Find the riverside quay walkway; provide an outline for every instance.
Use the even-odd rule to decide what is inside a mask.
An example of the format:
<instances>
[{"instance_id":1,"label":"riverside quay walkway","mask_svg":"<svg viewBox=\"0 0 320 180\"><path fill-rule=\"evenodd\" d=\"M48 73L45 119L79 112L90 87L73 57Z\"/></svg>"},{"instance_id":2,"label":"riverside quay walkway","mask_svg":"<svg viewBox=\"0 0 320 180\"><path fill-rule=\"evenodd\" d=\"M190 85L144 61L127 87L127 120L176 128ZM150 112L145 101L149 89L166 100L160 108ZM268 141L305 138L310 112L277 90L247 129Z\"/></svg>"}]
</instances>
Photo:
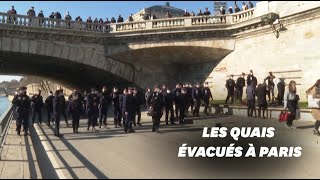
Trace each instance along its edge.
<instances>
[{"instance_id":1,"label":"riverside quay walkway","mask_svg":"<svg viewBox=\"0 0 320 180\"><path fill-rule=\"evenodd\" d=\"M59 139L53 135L53 126L35 124L34 127L30 126L30 136L18 136L15 131L15 118L9 110L6 116L8 124L6 134L2 148L0 167L0 178L43 178L47 179L54 178L64 179L69 178L148 178L240 178L314 178L318 177L319 148L319 137L312 134L314 121L300 120L294 121L295 129L288 129L276 119L249 118L244 116L236 116L221 114L211 114L207 117L200 113L200 117L188 117L185 125L166 125L162 119L159 134L151 132L151 118L142 112L142 126L135 126L136 133L125 134L122 128L113 128L113 117L108 117L108 127L95 130L86 131L86 120L81 118L79 134L72 134L72 127L66 127L65 123L61 120L61 132L65 136ZM178 149L184 143L193 144L189 146L199 146L206 140L201 138L203 127L212 127L219 123L226 128L237 127L275 127L275 136L272 140L260 138L256 141L251 143L264 145L290 146L301 146L303 149L301 158L247 159L237 159L201 158L178 158ZM231 142L227 139L208 139L209 144L213 146ZM43 117L47 117L44 111Z\"/></svg>"}]
</instances>

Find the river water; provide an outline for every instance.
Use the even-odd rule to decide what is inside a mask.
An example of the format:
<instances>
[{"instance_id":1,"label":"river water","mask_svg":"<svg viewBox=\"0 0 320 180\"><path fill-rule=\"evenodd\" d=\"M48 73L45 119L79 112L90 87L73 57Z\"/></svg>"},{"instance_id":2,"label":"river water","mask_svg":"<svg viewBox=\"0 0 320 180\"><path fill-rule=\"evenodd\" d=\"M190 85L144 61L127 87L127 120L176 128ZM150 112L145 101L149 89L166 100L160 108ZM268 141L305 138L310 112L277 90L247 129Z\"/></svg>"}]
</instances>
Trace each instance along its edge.
<instances>
[{"instance_id":1,"label":"river water","mask_svg":"<svg viewBox=\"0 0 320 180\"><path fill-rule=\"evenodd\" d=\"M0 116L6 111L8 107L10 102L9 103L8 97L4 97L0 96Z\"/></svg>"}]
</instances>

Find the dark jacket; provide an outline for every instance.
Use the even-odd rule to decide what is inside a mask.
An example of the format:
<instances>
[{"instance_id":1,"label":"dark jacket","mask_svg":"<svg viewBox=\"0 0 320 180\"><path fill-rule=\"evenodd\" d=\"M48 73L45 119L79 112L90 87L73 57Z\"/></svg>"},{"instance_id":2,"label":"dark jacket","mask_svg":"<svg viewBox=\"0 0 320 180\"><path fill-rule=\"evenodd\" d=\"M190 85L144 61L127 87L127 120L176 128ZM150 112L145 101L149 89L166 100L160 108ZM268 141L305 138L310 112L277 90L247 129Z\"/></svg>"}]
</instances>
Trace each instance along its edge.
<instances>
[{"instance_id":1,"label":"dark jacket","mask_svg":"<svg viewBox=\"0 0 320 180\"><path fill-rule=\"evenodd\" d=\"M87 110L96 111L98 111L98 107L99 103L100 100L98 95L96 94L90 93L89 95L88 93L87 100L87 104L86 102L87 108Z\"/></svg>"},{"instance_id":2,"label":"dark jacket","mask_svg":"<svg viewBox=\"0 0 320 180\"><path fill-rule=\"evenodd\" d=\"M212 95L211 91L209 87L204 87L203 92L203 98L205 101L209 101L210 98L213 98Z\"/></svg>"},{"instance_id":3,"label":"dark jacket","mask_svg":"<svg viewBox=\"0 0 320 180\"><path fill-rule=\"evenodd\" d=\"M125 112L125 103L126 95L125 94L121 94L119 97L120 108L122 112Z\"/></svg>"},{"instance_id":4,"label":"dark jacket","mask_svg":"<svg viewBox=\"0 0 320 180\"><path fill-rule=\"evenodd\" d=\"M40 95L36 94L32 96L31 100L34 106L34 108L42 108L43 104L43 97Z\"/></svg>"},{"instance_id":5,"label":"dark jacket","mask_svg":"<svg viewBox=\"0 0 320 180\"><path fill-rule=\"evenodd\" d=\"M232 79L228 79L226 82L225 88L226 87L228 91L234 91L235 85L235 81Z\"/></svg>"},{"instance_id":6,"label":"dark jacket","mask_svg":"<svg viewBox=\"0 0 320 180\"><path fill-rule=\"evenodd\" d=\"M80 113L78 114L82 113L83 109L83 96L79 93L72 93L69 98L69 104L70 102L69 107L70 107L69 111L72 113Z\"/></svg>"},{"instance_id":7,"label":"dark jacket","mask_svg":"<svg viewBox=\"0 0 320 180\"><path fill-rule=\"evenodd\" d=\"M267 96L267 90L266 85L262 84L259 84L257 88L256 96L257 96L258 101L258 105L262 106L267 105L266 94Z\"/></svg>"},{"instance_id":8,"label":"dark jacket","mask_svg":"<svg viewBox=\"0 0 320 180\"><path fill-rule=\"evenodd\" d=\"M194 88L192 92L192 98L197 100L201 100L202 96L202 92L201 88Z\"/></svg>"},{"instance_id":9,"label":"dark jacket","mask_svg":"<svg viewBox=\"0 0 320 180\"><path fill-rule=\"evenodd\" d=\"M174 94L172 93L165 93L163 94L164 98L164 101L165 107L172 107L174 102Z\"/></svg>"},{"instance_id":10,"label":"dark jacket","mask_svg":"<svg viewBox=\"0 0 320 180\"><path fill-rule=\"evenodd\" d=\"M239 77L236 82L236 88L238 89L242 89L245 85L245 79L243 77Z\"/></svg>"},{"instance_id":11,"label":"dark jacket","mask_svg":"<svg viewBox=\"0 0 320 180\"><path fill-rule=\"evenodd\" d=\"M164 107L164 99L162 93L158 93L154 92L155 93L152 93L148 100L148 104L151 106L153 111L155 115L160 115L160 114Z\"/></svg>"},{"instance_id":12,"label":"dark jacket","mask_svg":"<svg viewBox=\"0 0 320 180\"><path fill-rule=\"evenodd\" d=\"M48 109L52 111L53 109L53 102L54 96L52 95L50 95L46 98L45 103Z\"/></svg>"},{"instance_id":13,"label":"dark jacket","mask_svg":"<svg viewBox=\"0 0 320 180\"><path fill-rule=\"evenodd\" d=\"M56 114L60 114L62 113L64 109L63 110L63 106L62 101L63 103L62 97L65 98L62 96L54 96L53 101L53 112Z\"/></svg>"},{"instance_id":14,"label":"dark jacket","mask_svg":"<svg viewBox=\"0 0 320 180\"><path fill-rule=\"evenodd\" d=\"M16 95L12 101L12 104L16 106L17 107L16 112L19 113L25 113L29 112L29 111L31 107L31 101L29 97L25 94L19 94L17 95Z\"/></svg>"},{"instance_id":15,"label":"dark jacket","mask_svg":"<svg viewBox=\"0 0 320 180\"><path fill-rule=\"evenodd\" d=\"M113 91L110 95L110 96L112 100L112 104L114 108L120 108L120 102L119 98L120 96L119 92L114 93Z\"/></svg>"},{"instance_id":16,"label":"dark jacket","mask_svg":"<svg viewBox=\"0 0 320 180\"><path fill-rule=\"evenodd\" d=\"M250 82L255 82L255 85L257 85L257 78L253 75L248 75L247 78L247 85L250 85L252 83Z\"/></svg>"},{"instance_id":17,"label":"dark jacket","mask_svg":"<svg viewBox=\"0 0 320 180\"><path fill-rule=\"evenodd\" d=\"M108 107L111 101L111 97L109 93L102 93L104 92L100 93L99 98L100 101L99 106L100 110L101 108L104 109L108 109Z\"/></svg>"},{"instance_id":18,"label":"dark jacket","mask_svg":"<svg viewBox=\"0 0 320 180\"><path fill-rule=\"evenodd\" d=\"M134 99L133 95L129 95L129 93L125 98L125 104L124 108L125 112L131 113L135 113L136 109L136 105L135 98Z\"/></svg>"}]
</instances>

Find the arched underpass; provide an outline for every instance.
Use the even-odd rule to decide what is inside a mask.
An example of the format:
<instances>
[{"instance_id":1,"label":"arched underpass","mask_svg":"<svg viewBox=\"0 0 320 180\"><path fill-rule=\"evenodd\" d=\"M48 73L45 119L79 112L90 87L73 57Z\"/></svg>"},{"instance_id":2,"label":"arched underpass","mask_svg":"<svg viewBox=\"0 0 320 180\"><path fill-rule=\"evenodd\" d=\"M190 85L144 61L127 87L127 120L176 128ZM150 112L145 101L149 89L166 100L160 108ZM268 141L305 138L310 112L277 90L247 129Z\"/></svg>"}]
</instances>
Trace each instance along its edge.
<instances>
[{"instance_id":1,"label":"arched underpass","mask_svg":"<svg viewBox=\"0 0 320 180\"><path fill-rule=\"evenodd\" d=\"M225 57L233 51L232 49L216 48L208 46L209 47L199 46L172 46L168 46L150 47L135 49L130 48L124 51L110 55L112 59L125 63L129 63L134 65L136 70L141 71L143 76L142 86L149 86L155 83L165 83L171 86L178 82L204 82L208 77L216 65Z\"/></svg>"},{"instance_id":2,"label":"arched underpass","mask_svg":"<svg viewBox=\"0 0 320 180\"><path fill-rule=\"evenodd\" d=\"M0 74L5 75L20 75L24 76L29 75L40 77L54 82L62 85L69 88L77 88L81 90L86 90L92 88L92 87L99 88L103 85L106 85L110 88L114 86L118 86L120 88L126 87L134 84L118 76L100 69L84 64L59 58L45 56L39 55L35 55L20 53L6 52L2 52L0 56Z\"/></svg>"}]
</instances>

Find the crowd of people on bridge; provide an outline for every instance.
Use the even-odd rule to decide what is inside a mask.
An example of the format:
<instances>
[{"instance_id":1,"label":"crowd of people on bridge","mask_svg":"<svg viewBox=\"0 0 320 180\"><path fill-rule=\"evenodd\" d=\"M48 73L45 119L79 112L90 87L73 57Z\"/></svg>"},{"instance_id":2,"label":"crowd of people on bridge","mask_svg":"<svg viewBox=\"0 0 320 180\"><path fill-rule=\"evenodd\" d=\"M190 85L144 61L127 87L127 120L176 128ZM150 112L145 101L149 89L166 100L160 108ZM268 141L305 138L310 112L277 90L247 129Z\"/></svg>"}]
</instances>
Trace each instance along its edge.
<instances>
[{"instance_id":1,"label":"crowd of people on bridge","mask_svg":"<svg viewBox=\"0 0 320 180\"><path fill-rule=\"evenodd\" d=\"M83 29L89 30L102 31L103 25L108 25L112 23L123 23L124 21L123 16L122 18L121 13L116 20L114 16L109 20L107 17L104 21L103 18L96 18L94 19L89 16L86 21L86 27L80 27ZM42 26L44 23L44 15L42 9L37 16L33 6L32 6L27 12L28 19L28 23L31 24L34 17L39 17L39 26ZM203 13L201 9L199 9L197 15L192 11L190 14L185 8L185 12L182 17L195 16L208 16L212 14L207 7ZM10 7L12 8L6 12L10 15L7 20L8 23L12 23L16 21L17 12L13 6ZM48 18L51 19L55 19L57 26L60 26L60 21L62 18L61 12L57 11L51 13ZM248 3L242 2L242 11L245 11L249 9L254 8L252 2L248 1ZM72 18L68 10L64 16L64 20L66 20L66 25L70 28ZM235 2L234 11L232 6L229 7L228 12L230 14L236 13L241 11L237 4ZM155 19L159 18L154 14L145 14L143 18L144 20ZM220 8L220 15L226 15L226 7L222 6ZM76 22L83 22L82 18L78 15L75 19ZM165 18L172 18L172 14L168 10ZM134 22L132 13L128 18L128 22ZM226 21L225 16L221 17L221 22ZM207 21L207 19L203 19L202 21Z\"/></svg>"},{"instance_id":2,"label":"crowd of people on bridge","mask_svg":"<svg viewBox=\"0 0 320 180\"><path fill-rule=\"evenodd\" d=\"M130 133L135 132L133 126L141 126L141 106L146 104L148 108L148 115L152 117L153 124L152 129L153 132L159 132L160 120L165 112L165 122L167 126L170 122L171 125L177 124L174 122L179 120L179 124L185 124L185 117L188 113L190 107L194 117L199 115L201 102L203 101L205 106L204 114L209 115L208 111L209 101L212 95L207 82L202 88L199 82L194 85L187 83L184 84L177 84L175 89L172 90L164 85L161 87L155 85L152 93L149 87L144 95L134 87L125 88L121 94L116 86L112 92L108 92L108 88L104 85L100 94L94 87L90 93L82 93L75 89L72 94L68 97L68 101L65 100L64 94L62 89L58 89L55 93L51 92L44 102L41 94L41 90L30 98L26 93L26 87L21 87L19 93L14 98L12 103L17 106L17 133L20 135L22 125L26 136L28 133L29 112L32 108L32 124L34 124L36 116L38 116L38 124L42 126L42 109L45 105L47 110L48 116L47 122L48 126L55 124L55 136L61 137L60 130L60 120L63 115L67 126L69 126L67 114L71 114L72 120L73 133L78 133L79 123L81 117L88 118L87 127L88 131L92 126L92 130L96 130L95 126L103 127L107 127L108 106L112 103L114 123L115 128L123 127L125 133Z\"/></svg>"}]
</instances>

